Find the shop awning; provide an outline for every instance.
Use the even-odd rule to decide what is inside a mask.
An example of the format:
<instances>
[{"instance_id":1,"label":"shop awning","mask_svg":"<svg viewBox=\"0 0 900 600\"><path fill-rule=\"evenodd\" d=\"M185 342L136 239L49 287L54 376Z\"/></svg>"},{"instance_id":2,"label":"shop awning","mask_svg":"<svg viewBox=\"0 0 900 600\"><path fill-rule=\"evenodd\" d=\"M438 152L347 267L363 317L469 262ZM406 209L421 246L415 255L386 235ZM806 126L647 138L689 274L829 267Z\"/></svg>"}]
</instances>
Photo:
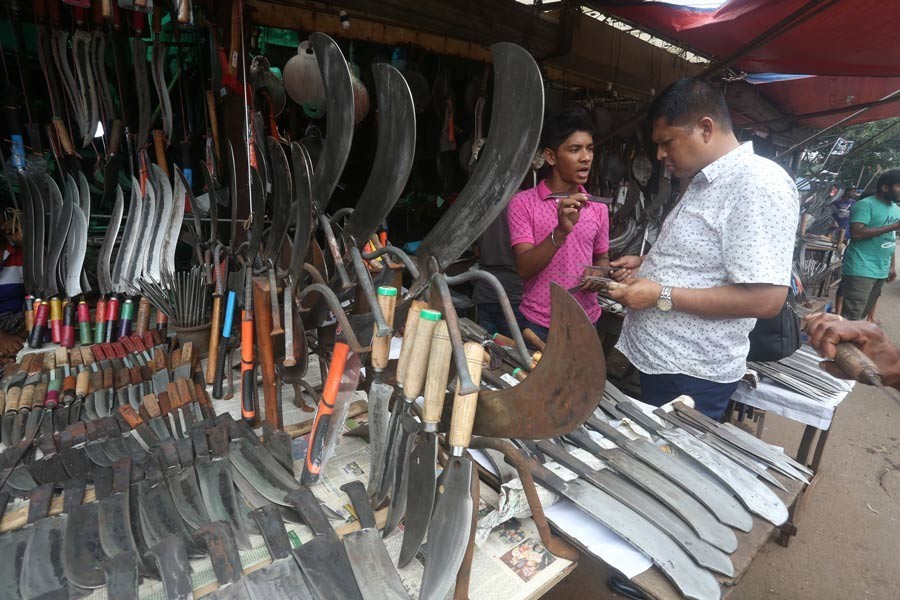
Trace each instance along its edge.
<instances>
[{"instance_id":1,"label":"shop awning","mask_svg":"<svg viewBox=\"0 0 900 600\"><path fill-rule=\"evenodd\" d=\"M895 0L855 0L851 2L827 0L730 0L716 10L702 10L663 2L634 0L597 0L587 3L592 7L673 39L712 57L721 58L745 46L783 20L807 5L814 4L807 19L737 61L737 68L754 73L788 73L853 77L877 77L900 76L900 38L896 33L900 28L900 3Z\"/></svg>"}]
</instances>

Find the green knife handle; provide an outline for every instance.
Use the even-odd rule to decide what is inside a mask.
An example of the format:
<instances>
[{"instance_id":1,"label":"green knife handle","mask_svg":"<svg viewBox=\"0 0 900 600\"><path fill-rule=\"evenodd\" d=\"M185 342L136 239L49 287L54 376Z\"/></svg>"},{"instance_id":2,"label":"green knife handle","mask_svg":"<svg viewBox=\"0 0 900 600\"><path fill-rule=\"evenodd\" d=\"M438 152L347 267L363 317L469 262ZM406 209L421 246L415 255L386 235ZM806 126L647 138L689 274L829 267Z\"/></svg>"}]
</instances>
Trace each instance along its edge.
<instances>
[{"instance_id":1,"label":"green knife handle","mask_svg":"<svg viewBox=\"0 0 900 600\"><path fill-rule=\"evenodd\" d=\"M457 392L455 396L449 436L449 442L452 448L468 447L471 437L477 403L478 393L461 395ZM482 346L476 342L467 342L464 348L466 360L471 378L476 385L480 385L482 365Z\"/></svg>"}]
</instances>

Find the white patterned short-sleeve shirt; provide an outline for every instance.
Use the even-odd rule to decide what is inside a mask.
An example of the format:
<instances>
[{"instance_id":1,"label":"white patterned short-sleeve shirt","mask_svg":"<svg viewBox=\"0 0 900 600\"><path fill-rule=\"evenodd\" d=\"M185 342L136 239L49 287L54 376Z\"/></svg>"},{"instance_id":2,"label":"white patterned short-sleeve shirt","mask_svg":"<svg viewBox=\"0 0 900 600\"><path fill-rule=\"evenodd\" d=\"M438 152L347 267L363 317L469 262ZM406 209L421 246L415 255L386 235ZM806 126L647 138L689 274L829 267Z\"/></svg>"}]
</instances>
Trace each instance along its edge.
<instances>
[{"instance_id":1,"label":"white patterned short-sleeve shirt","mask_svg":"<svg viewBox=\"0 0 900 600\"><path fill-rule=\"evenodd\" d=\"M799 202L795 185L787 172L774 162L754 154L748 141L704 168L691 180L681 200L664 221L656 243L645 258L638 275L674 288L702 289L734 284L762 283L787 286L790 281L795 234L799 216ZM749 347L748 335L757 321L752 318L728 319L703 317L677 311L664 312L654 308L628 312L617 347L640 371L650 374L682 374L722 383L734 382L744 375Z\"/></svg>"}]
</instances>

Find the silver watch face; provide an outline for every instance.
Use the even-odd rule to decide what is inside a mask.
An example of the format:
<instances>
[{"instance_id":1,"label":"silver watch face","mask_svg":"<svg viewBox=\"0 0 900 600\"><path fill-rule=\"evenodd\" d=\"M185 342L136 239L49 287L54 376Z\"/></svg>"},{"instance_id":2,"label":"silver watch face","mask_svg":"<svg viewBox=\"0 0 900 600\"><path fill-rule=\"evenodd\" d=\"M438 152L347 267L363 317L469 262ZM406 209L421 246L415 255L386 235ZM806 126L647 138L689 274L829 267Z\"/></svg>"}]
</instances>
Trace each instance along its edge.
<instances>
[{"instance_id":1,"label":"silver watch face","mask_svg":"<svg viewBox=\"0 0 900 600\"><path fill-rule=\"evenodd\" d=\"M667 298L662 298L662 297L657 300L657 308L661 311L667 312L671 310L673 306L671 299Z\"/></svg>"}]
</instances>

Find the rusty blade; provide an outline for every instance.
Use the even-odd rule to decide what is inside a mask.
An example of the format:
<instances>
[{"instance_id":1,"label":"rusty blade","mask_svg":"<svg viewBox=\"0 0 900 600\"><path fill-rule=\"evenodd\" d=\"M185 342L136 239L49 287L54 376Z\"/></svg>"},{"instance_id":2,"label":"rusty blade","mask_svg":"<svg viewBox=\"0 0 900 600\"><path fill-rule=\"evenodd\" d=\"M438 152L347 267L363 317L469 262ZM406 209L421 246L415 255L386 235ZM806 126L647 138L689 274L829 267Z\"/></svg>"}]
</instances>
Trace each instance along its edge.
<instances>
[{"instance_id":1,"label":"rusty blade","mask_svg":"<svg viewBox=\"0 0 900 600\"><path fill-rule=\"evenodd\" d=\"M542 359L524 381L509 389L493 391L482 390L479 395L473 435L490 437L523 439L545 439L564 435L585 422L592 413L602 395L606 379L605 359L601 344L590 321L576 300L560 286L551 284L551 325Z\"/></svg>"}]
</instances>

